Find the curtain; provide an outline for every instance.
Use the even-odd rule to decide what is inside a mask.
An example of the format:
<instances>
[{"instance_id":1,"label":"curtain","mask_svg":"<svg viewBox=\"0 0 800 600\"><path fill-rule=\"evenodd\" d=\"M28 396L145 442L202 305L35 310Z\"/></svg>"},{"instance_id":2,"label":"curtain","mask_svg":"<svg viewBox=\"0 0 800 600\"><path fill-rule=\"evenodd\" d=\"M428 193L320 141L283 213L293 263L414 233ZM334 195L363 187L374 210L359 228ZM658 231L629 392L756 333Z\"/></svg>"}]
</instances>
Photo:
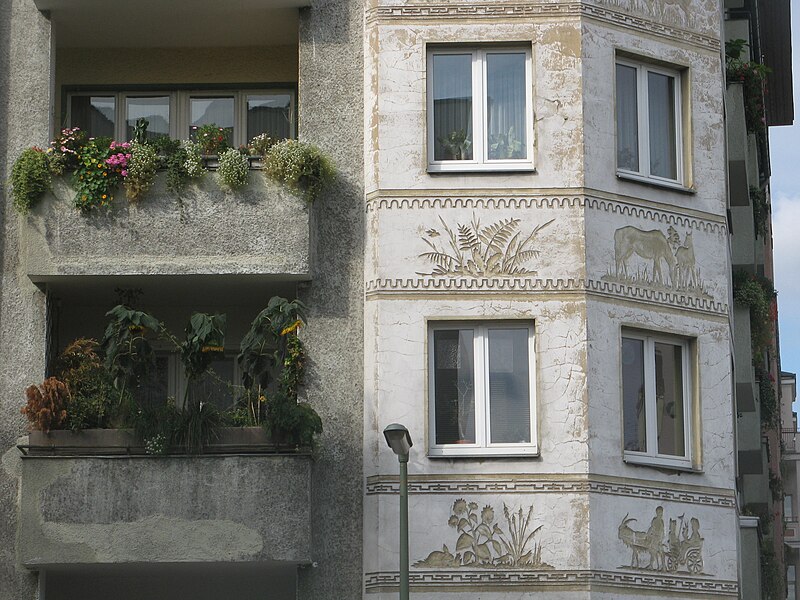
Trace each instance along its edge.
<instances>
[{"instance_id":1,"label":"curtain","mask_svg":"<svg viewBox=\"0 0 800 600\"><path fill-rule=\"evenodd\" d=\"M658 453L675 456L686 456L685 446L684 421L683 379L682 366L682 347L669 344L655 343L656 381L656 399L658 442Z\"/></svg>"},{"instance_id":2,"label":"curtain","mask_svg":"<svg viewBox=\"0 0 800 600\"><path fill-rule=\"evenodd\" d=\"M527 154L526 125L526 85L525 69L526 55L522 53L490 53L486 55L487 84L488 156L489 160L525 159Z\"/></svg>"},{"instance_id":3,"label":"curtain","mask_svg":"<svg viewBox=\"0 0 800 600\"><path fill-rule=\"evenodd\" d=\"M70 113L71 127L77 127L86 132L89 137L115 137L115 98L111 96L83 96L73 95L71 99Z\"/></svg>"},{"instance_id":4,"label":"curtain","mask_svg":"<svg viewBox=\"0 0 800 600\"><path fill-rule=\"evenodd\" d=\"M433 58L433 104L434 136L434 160L473 160L473 138L472 115L473 104L472 91L472 54L435 54Z\"/></svg>"},{"instance_id":5,"label":"curtain","mask_svg":"<svg viewBox=\"0 0 800 600\"><path fill-rule=\"evenodd\" d=\"M639 171L638 111L637 102L637 70L633 67L616 64L616 111L617 133L617 168L635 172Z\"/></svg>"},{"instance_id":6,"label":"curtain","mask_svg":"<svg viewBox=\"0 0 800 600\"><path fill-rule=\"evenodd\" d=\"M652 72L648 72L648 100L650 152L650 174L671 179L677 179L676 146L675 93L675 78L670 76Z\"/></svg>"},{"instance_id":7,"label":"curtain","mask_svg":"<svg viewBox=\"0 0 800 600\"><path fill-rule=\"evenodd\" d=\"M488 366L489 388L490 438L492 443L527 443L531 442L530 418L529 360L528 355L528 329L490 329L488 333Z\"/></svg>"}]
</instances>

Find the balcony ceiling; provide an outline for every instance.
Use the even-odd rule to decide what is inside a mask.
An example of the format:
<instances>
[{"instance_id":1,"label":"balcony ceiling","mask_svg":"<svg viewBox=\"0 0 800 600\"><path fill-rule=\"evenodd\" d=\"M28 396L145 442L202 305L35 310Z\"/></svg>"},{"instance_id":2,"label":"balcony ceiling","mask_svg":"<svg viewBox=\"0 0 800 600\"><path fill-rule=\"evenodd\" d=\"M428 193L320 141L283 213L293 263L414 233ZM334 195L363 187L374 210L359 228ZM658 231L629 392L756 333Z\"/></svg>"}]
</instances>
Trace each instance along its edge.
<instances>
[{"instance_id":1,"label":"balcony ceiling","mask_svg":"<svg viewBox=\"0 0 800 600\"><path fill-rule=\"evenodd\" d=\"M53 23L57 47L108 47L112 48L159 47L214 47L292 45L298 42L298 8L308 3L308 0L194 0L140 0L135 3L111 0L34 0L41 11L49 11Z\"/></svg>"}]
</instances>

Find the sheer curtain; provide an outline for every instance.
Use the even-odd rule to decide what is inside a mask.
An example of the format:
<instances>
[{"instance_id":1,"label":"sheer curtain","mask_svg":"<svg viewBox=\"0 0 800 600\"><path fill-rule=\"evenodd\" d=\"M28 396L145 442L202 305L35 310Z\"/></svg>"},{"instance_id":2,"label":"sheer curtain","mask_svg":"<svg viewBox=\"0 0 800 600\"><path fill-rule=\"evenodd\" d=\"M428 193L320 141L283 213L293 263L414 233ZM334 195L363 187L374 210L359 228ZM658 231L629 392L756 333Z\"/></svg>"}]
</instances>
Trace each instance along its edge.
<instances>
[{"instance_id":1,"label":"sheer curtain","mask_svg":"<svg viewBox=\"0 0 800 600\"><path fill-rule=\"evenodd\" d=\"M669 344L655 343L657 424L658 438L658 453L676 456L686 456L684 426L683 376L682 369L682 347Z\"/></svg>"},{"instance_id":2,"label":"sheer curtain","mask_svg":"<svg viewBox=\"0 0 800 600\"><path fill-rule=\"evenodd\" d=\"M638 111L637 102L637 69L626 65L616 64L616 111L617 133L617 168L635 172L639 171Z\"/></svg>"},{"instance_id":3,"label":"sheer curtain","mask_svg":"<svg viewBox=\"0 0 800 600\"><path fill-rule=\"evenodd\" d=\"M648 101L650 152L650 174L671 179L677 179L676 146L675 91L675 78L670 76L648 71Z\"/></svg>"},{"instance_id":4,"label":"sheer curtain","mask_svg":"<svg viewBox=\"0 0 800 600\"><path fill-rule=\"evenodd\" d=\"M433 65L434 160L473 160L473 139L472 54L436 54L432 56Z\"/></svg>"},{"instance_id":5,"label":"sheer curtain","mask_svg":"<svg viewBox=\"0 0 800 600\"><path fill-rule=\"evenodd\" d=\"M530 428L530 406L528 336L528 329L490 329L488 333L488 352L489 360L488 369L489 385L490 439L492 443L527 443L531 441Z\"/></svg>"},{"instance_id":6,"label":"sheer curtain","mask_svg":"<svg viewBox=\"0 0 800 600\"><path fill-rule=\"evenodd\" d=\"M525 122L526 100L526 85L525 69L526 55L522 53L488 53L486 56L487 98L488 156L489 160L518 159L525 159L527 154L527 146Z\"/></svg>"}]
</instances>

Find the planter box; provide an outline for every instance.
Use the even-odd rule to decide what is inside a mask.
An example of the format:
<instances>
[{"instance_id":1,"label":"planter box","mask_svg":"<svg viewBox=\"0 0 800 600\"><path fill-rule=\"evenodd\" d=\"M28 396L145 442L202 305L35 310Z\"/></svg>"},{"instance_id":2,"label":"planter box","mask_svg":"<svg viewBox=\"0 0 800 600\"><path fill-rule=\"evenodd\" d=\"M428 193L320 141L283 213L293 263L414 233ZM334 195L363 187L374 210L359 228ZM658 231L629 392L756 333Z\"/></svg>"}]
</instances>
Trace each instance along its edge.
<instances>
[{"instance_id":1,"label":"planter box","mask_svg":"<svg viewBox=\"0 0 800 600\"><path fill-rule=\"evenodd\" d=\"M165 275L264 275L285 280L304 280L310 278L310 212L306 202L259 172L251 171L247 187L233 193L220 187L216 173L208 173L195 184L189 184L179 199L165 189L165 173L158 174L154 188L135 205L128 201L122 188L117 189L110 210L84 215L72 206L74 191L66 178L55 179L52 193L47 193L27 216L20 216L20 258L22 267L34 283L46 283L64 276Z\"/></svg>"},{"instance_id":2,"label":"planter box","mask_svg":"<svg viewBox=\"0 0 800 600\"><path fill-rule=\"evenodd\" d=\"M77 432L66 430L57 430L46 433L39 431L32 431L29 435L29 443L20 447L29 456L47 456L134 455L146 455L144 446L131 429L90 429ZM217 439L202 450L204 454L309 454L304 451L299 451L292 447L273 443L268 434L262 427L224 427L219 429ZM185 454L185 449L179 446L173 446L168 455Z\"/></svg>"}]
</instances>

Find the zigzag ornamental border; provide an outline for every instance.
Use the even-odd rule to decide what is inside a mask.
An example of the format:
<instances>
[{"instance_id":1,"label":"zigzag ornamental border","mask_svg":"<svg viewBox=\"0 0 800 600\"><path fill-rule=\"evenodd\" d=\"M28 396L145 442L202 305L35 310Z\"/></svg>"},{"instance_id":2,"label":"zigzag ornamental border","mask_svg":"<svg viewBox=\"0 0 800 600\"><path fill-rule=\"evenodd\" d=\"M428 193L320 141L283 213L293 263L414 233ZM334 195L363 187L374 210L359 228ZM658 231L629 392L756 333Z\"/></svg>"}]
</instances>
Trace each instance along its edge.
<instances>
[{"instance_id":1,"label":"zigzag ornamental border","mask_svg":"<svg viewBox=\"0 0 800 600\"><path fill-rule=\"evenodd\" d=\"M719 50L721 46L717 38L686 29L668 25L604 7L579 3L541 4L535 3L474 4L466 5L439 3L435 4L404 6L383 6L369 10L366 18L368 24L385 21L414 19L427 20L433 19L494 18L529 18L535 16L577 17L582 16L599 20L614 25L622 24L637 30L673 40L677 38L693 45L712 50Z\"/></svg>"},{"instance_id":2,"label":"zigzag ornamental border","mask_svg":"<svg viewBox=\"0 0 800 600\"><path fill-rule=\"evenodd\" d=\"M587 287L589 291L611 296L669 306L677 306L697 311L722 315L728 315L728 305L711 299L698 297L685 293L651 289L614 282L590 280Z\"/></svg>"},{"instance_id":3,"label":"zigzag ornamental border","mask_svg":"<svg viewBox=\"0 0 800 600\"><path fill-rule=\"evenodd\" d=\"M383 209L433 209L456 208L487 209L523 209L584 208L584 198L580 197L423 197L381 197L367 200L367 213Z\"/></svg>"},{"instance_id":4,"label":"zigzag ornamental border","mask_svg":"<svg viewBox=\"0 0 800 600\"><path fill-rule=\"evenodd\" d=\"M738 597L739 587L737 581L706 579L681 575L677 577L659 573L622 573L598 570L502 570L483 571L459 569L444 571L428 571L412 570L408 578L411 588L421 592L437 590L443 592L463 592L478 587L482 590L503 591L513 587L515 591L535 590L540 587L585 587L598 586L639 590L644 589L686 594L710 594ZM391 571L365 573L365 586L367 593L377 593L396 590L399 586L399 573Z\"/></svg>"},{"instance_id":5,"label":"zigzag ornamental border","mask_svg":"<svg viewBox=\"0 0 800 600\"><path fill-rule=\"evenodd\" d=\"M473 480L457 481L445 479L437 480L409 481L409 491L418 494L445 494L450 495L483 493L487 494L506 493L595 493L644 499L725 508L735 508L735 499L729 495L697 492L631 484L591 480L573 481L516 478L507 480ZM367 478L366 491L367 495L399 494L399 484L396 477L386 476L372 476Z\"/></svg>"},{"instance_id":6,"label":"zigzag ornamental border","mask_svg":"<svg viewBox=\"0 0 800 600\"><path fill-rule=\"evenodd\" d=\"M596 198L588 197L584 200L586 208L601 210L625 216L638 218L687 228L691 228L709 233L722 233L727 235L728 231L726 223L706 220L695 217L673 213L653 208L648 208L620 202Z\"/></svg>"},{"instance_id":7,"label":"zigzag ornamental border","mask_svg":"<svg viewBox=\"0 0 800 600\"><path fill-rule=\"evenodd\" d=\"M583 279L517 279L505 278L501 279L485 278L466 279L462 278L430 278L385 279L379 278L365 282L367 296L379 293L396 293L419 292L426 293L479 292L505 292L509 293L541 291L585 291L587 286Z\"/></svg>"}]
</instances>

